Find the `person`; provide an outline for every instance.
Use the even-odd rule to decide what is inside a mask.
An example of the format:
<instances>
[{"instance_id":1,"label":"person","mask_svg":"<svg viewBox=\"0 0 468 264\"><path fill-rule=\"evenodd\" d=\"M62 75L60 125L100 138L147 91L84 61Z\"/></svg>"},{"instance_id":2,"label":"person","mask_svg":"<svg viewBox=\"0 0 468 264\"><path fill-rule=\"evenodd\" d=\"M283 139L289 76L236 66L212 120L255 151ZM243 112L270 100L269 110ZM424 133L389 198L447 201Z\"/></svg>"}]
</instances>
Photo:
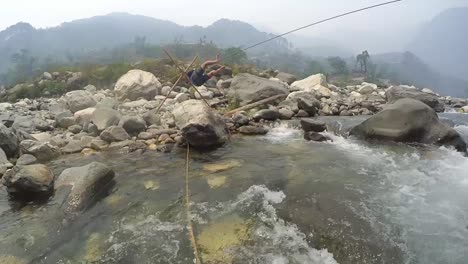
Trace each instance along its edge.
<instances>
[{"instance_id":1,"label":"person","mask_svg":"<svg viewBox=\"0 0 468 264\"><path fill-rule=\"evenodd\" d=\"M189 71L187 74L192 83L197 86L201 86L214 76L218 74L225 69L225 66L221 66L219 69L215 70L212 71L207 74L205 72L208 67L219 63L220 61L220 56L218 53L215 60L209 60L204 62L199 68Z\"/></svg>"}]
</instances>

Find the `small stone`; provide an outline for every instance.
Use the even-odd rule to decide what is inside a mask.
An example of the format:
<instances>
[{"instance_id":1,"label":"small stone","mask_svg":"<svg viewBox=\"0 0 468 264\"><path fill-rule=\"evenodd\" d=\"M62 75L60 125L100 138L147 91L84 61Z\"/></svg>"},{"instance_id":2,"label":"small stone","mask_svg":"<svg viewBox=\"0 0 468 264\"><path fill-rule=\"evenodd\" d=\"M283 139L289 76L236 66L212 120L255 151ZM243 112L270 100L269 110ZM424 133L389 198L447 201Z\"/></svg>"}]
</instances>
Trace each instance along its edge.
<instances>
[{"instance_id":1,"label":"small stone","mask_svg":"<svg viewBox=\"0 0 468 264\"><path fill-rule=\"evenodd\" d=\"M311 131L312 132L305 132L304 136L304 140L305 139L309 141L323 142L331 140L331 139L319 133Z\"/></svg>"},{"instance_id":2,"label":"small stone","mask_svg":"<svg viewBox=\"0 0 468 264\"><path fill-rule=\"evenodd\" d=\"M112 126L107 128L100 134L100 138L108 142L114 142L123 141L129 139L130 139L130 137L124 128L116 126Z\"/></svg>"},{"instance_id":3,"label":"small stone","mask_svg":"<svg viewBox=\"0 0 468 264\"><path fill-rule=\"evenodd\" d=\"M301 111L300 109L296 115L296 117L300 117L298 118L305 117L309 117L309 114L305 111L301 109Z\"/></svg>"},{"instance_id":4,"label":"small stone","mask_svg":"<svg viewBox=\"0 0 468 264\"><path fill-rule=\"evenodd\" d=\"M168 134L163 134L159 136L158 140L159 142L163 142L171 138L170 137Z\"/></svg>"},{"instance_id":5,"label":"small stone","mask_svg":"<svg viewBox=\"0 0 468 264\"><path fill-rule=\"evenodd\" d=\"M25 154L21 156L17 159L16 165L29 165L37 163L37 158L32 155L28 154Z\"/></svg>"},{"instance_id":6,"label":"small stone","mask_svg":"<svg viewBox=\"0 0 468 264\"><path fill-rule=\"evenodd\" d=\"M294 116L294 112L292 110L285 108L283 108L279 110L279 114L280 114L279 118L283 120L289 120Z\"/></svg>"},{"instance_id":7,"label":"small stone","mask_svg":"<svg viewBox=\"0 0 468 264\"><path fill-rule=\"evenodd\" d=\"M157 150L157 145L155 144L150 144L148 147L149 150L153 150L153 151Z\"/></svg>"},{"instance_id":8,"label":"small stone","mask_svg":"<svg viewBox=\"0 0 468 264\"><path fill-rule=\"evenodd\" d=\"M79 125L73 125L69 127L68 126L68 131L70 131L72 133L77 134L81 132L82 131L82 127Z\"/></svg>"}]
</instances>

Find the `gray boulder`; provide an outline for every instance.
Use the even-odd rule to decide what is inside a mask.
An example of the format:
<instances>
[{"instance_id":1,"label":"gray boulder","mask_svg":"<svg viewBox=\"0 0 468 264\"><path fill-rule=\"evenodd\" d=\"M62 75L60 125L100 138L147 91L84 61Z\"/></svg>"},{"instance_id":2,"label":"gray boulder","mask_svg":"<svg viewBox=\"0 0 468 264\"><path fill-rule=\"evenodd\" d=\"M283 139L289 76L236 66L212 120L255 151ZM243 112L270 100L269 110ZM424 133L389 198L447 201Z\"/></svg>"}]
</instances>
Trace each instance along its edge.
<instances>
[{"instance_id":1,"label":"gray boulder","mask_svg":"<svg viewBox=\"0 0 468 264\"><path fill-rule=\"evenodd\" d=\"M19 165L29 165L37 163L37 158L32 155L28 154L24 154L19 157L16 163L17 167Z\"/></svg>"},{"instance_id":2,"label":"gray boulder","mask_svg":"<svg viewBox=\"0 0 468 264\"><path fill-rule=\"evenodd\" d=\"M78 153L82 151L84 147L80 140L71 140L67 145L62 148L62 152L66 154Z\"/></svg>"},{"instance_id":3,"label":"gray boulder","mask_svg":"<svg viewBox=\"0 0 468 264\"><path fill-rule=\"evenodd\" d=\"M315 92L297 91L298 92L293 92L289 94L287 98L282 102L281 101L280 106L287 107L293 111L297 113L300 109L298 106L298 102L300 98L304 103L305 101L308 105L312 105L317 109L321 108L321 106L320 101L317 100L315 96Z\"/></svg>"},{"instance_id":4,"label":"gray boulder","mask_svg":"<svg viewBox=\"0 0 468 264\"><path fill-rule=\"evenodd\" d=\"M13 167L13 163L12 165L8 160L6 155L4 151L0 148L0 177L9 169Z\"/></svg>"},{"instance_id":5,"label":"gray boulder","mask_svg":"<svg viewBox=\"0 0 468 264\"><path fill-rule=\"evenodd\" d=\"M66 111L56 114L55 119L55 120L58 127L66 129L71 126L75 124L75 120L72 113L70 111Z\"/></svg>"},{"instance_id":6,"label":"gray boulder","mask_svg":"<svg viewBox=\"0 0 468 264\"><path fill-rule=\"evenodd\" d=\"M113 126L118 125L118 124L120 120L121 116L119 112L110 108L98 108L93 112L91 120L97 127L98 130L101 131L111 126Z\"/></svg>"},{"instance_id":7,"label":"gray boulder","mask_svg":"<svg viewBox=\"0 0 468 264\"><path fill-rule=\"evenodd\" d=\"M297 80L296 76L293 75L288 73L280 72L276 75L275 79L276 78L290 85L296 81Z\"/></svg>"},{"instance_id":8,"label":"gray boulder","mask_svg":"<svg viewBox=\"0 0 468 264\"><path fill-rule=\"evenodd\" d=\"M304 118L300 121L302 128L305 132L321 132L325 131L327 127L326 126L325 122L319 121L317 120Z\"/></svg>"},{"instance_id":9,"label":"gray boulder","mask_svg":"<svg viewBox=\"0 0 468 264\"><path fill-rule=\"evenodd\" d=\"M12 126L15 130L22 130L28 133L33 133L31 132L35 130L35 125L31 116L17 116Z\"/></svg>"},{"instance_id":10,"label":"gray boulder","mask_svg":"<svg viewBox=\"0 0 468 264\"><path fill-rule=\"evenodd\" d=\"M235 113L232 117L232 119L236 125L241 126L248 125L250 121L250 118L243 112L237 112L239 113Z\"/></svg>"},{"instance_id":11,"label":"gray boulder","mask_svg":"<svg viewBox=\"0 0 468 264\"><path fill-rule=\"evenodd\" d=\"M143 114L143 118L146 123L148 126L155 125L160 125L161 123L161 112L157 113L157 109L153 109L153 110L147 112Z\"/></svg>"},{"instance_id":12,"label":"gray boulder","mask_svg":"<svg viewBox=\"0 0 468 264\"><path fill-rule=\"evenodd\" d=\"M323 142L327 141L331 141L331 139L326 136L319 133L313 131L309 131L304 133L304 139L310 141Z\"/></svg>"},{"instance_id":13,"label":"gray boulder","mask_svg":"<svg viewBox=\"0 0 468 264\"><path fill-rule=\"evenodd\" d=\"M259 126L244 126L239 128L239 133L246 135L263 135L267 134L269 130L267 128Z\"/></svg>"},{"instance_id":14,"label":"gray boulder","mask_svg":"<svg viewBox=\"0 0 468 264\"><path fill-rule=\"evenodd\" d=\"M293 117L295 113L291 110L288 108L281 108L279 111L279 118L283 120L289 120Z\"/></svg>"},{"instance_id":15,"label":"gray boulder","mask_svg":"<svg viewBox=\"0 0 468 264\"><path fill-rule=\"evenodd\" d=\"M81 132L83 128L79 125L73 125L69 127L68 126L68 131L69 131L74 134L77 134Z\"/></svg>"},{"instance_id":16,"label":"gray boulder","mask_svg":"<svg viewBox=\"0 0 468 264\"><path fill-rule=\"evenodd\" d=\"M100 138L105 141L108 142L114 142L123 141L129 139L130 139L130 137L123 127L116 126L112 126L107 128L100 134Z\"/></svg>"},{"instance_id":17,"label":"gray boulder","mask_svg":"<svg viewBox=\"0 0 468 264\"><path fill-rule=\"evenodd\" d=\"M233 80L227 96L231 104L237 106L242 106L264 99L277 95L288 94L288 86L280 82L269 80L262 78L249 74L244 73L236 76Z\"/></svg>"},{"instance_id":18,"label":"gray boulder","mask_svg":"<svg viewBox=\"0 0 468 264\"><path fill-rule=\"evenodd\" d=\"M18 138L13 129L7 127L0 123L0 147L5 153L8 158L14 158L18 156L19 145L19 141Z\"/></svg>"},{"instance_id":19,"label":"gray boulder","mask_svg":"<svg viewBox=\"0 0 468 264\"><path fill-rule=\"evenodd\" d=\"M303 110L308 113L308 115L312 117L315 116L320 108L320 103L319 101L315 99L309 100L301 98L297 98L297 108L298 106L299 110Z\"/></svg>"},{"instance_id":20,"label":"gray boulder","mask_svg":"<svg viewBox=\"0 0 468 264\"><path fill-rule=\"evenodd\" d=\"M119 126L123 127L127 132L128 134L132 135L136 135L141 132L146 130L146 123L144 119L142 117L138 116L125 116L123 117L122 117L119 123Z\"/></svg>"},{"instance_id":21,"label":"gray boulder","mask_svg":"<svg viewBox=\"0 0 468 264\"><path fill-rule=\"evenodd\" d=\"M56 197L63 206L66 213L72 213L90 206L95 203L98 198L103 196L108 189L112 186L111 183L115 175L113 171L104 164L96 162L93 162L85 166L70 168L63 171L56 181L55 184Z\"/></svg>"},{"instance_id":22,"label":"gray boulder","mask_svg":"<svg viewBox=\"0 0 468 264\"><path fill-rule=\"evenodd\" d=\"M40 162L46 162L58 157L60 153L59 149L55 146L54 146L47 142L42 142L31 140L25 140L20 143L20 150L22 154L30 154L37 158Z\"/></svg>"},{"instance_id":23,"label":"gray boulder","mask_svg":"<svg viewBox=\"0 0 468 264\"><path fill-rule=\"evenodd\" d=\"M12 195L23 198L31 198L38 195L46 195L51 194L53 190L54 176L50 169L45 165L40 164L31 165L17 166L10 170L4 175L3 180L3 184L7 187L7 191Z\"/></svg>"},{"instance_id":24,"label":"gray boulder","mask_svg":"<svg viewBox=\"0 0 468 264\"><path fill-rule=\"evenodd\" d=\"M182 131L182 135L190 145L196 148L209 148L221 146L228 140L228 130L222 117L217 113L207 106L202 101L194 100L189 100L177 105L173 112L175 122L177 127Z\"/></svg>"},{"instance_id":25,"label":"gray boulder","mask_svg":"<svg viewBox=\"0 0 468 264\"><path fill-rule=\"evenodd\" d=\"M117 82L114 90L118 98L121 100L130 99L128 100L134 101L140 98L151 100L157 95L158 95L162 86L158 79L151 73L140 70L131 70L121 77Z\"/></svg>"},{"instance_id":26,"label":"gray boulder","mask_svg":"<svg viewBox=\"0 0 468 264\"><path fill-rule=\"evenodd\" d=\"M279 119L280 115L278 110L274 109L264 109L255 113L252 118L253 118L253 120L257 122L263 119L264 120L273 121Z\"/></svg>"},{"instance_id":27,"label":"gray boulder","mask_svg":"<svg viewBox=\"0 0 468 264\"><path fill-rule=\"evenodd\" d=\"M64 100L65 100L68 107L73 113L87 108L96 106L97 103L90 92L82 90L75 90L77 91L72 91L65 94L64 96Z\"/></svg>"},{"instance_id":28,"label":"gray boulder","mask_svg":"<svg viewBox=\"0 0 468 264\"><path fill-rule=\"evenodd\" d=\"M397 101L393 104L389 105L382 111L355 127L350 131L350 135L367 140L374 140L372 139L400 142L411 142L449 146L451 146L461 152L466 152L466 144L458 132L441 122L438 117L435 111L427 105L418 100L406 98Z\"/></svg>"},{"instance_id":29,"label":"gray boulder","mask_svg":"<svg viewBox=\"0 0 468 264\"><path fill-rule=\"evenodd\" d=\"M445 109L444 103L441 101L439 99L436 95L428 93L423 92L418 90L399 86L392 86L386 91L386 95L388 103L393 103L400 99L404 98L408 98L418 100L424 103L432 108L437 112L443 112Z\"/></svg>"}]
</instances>

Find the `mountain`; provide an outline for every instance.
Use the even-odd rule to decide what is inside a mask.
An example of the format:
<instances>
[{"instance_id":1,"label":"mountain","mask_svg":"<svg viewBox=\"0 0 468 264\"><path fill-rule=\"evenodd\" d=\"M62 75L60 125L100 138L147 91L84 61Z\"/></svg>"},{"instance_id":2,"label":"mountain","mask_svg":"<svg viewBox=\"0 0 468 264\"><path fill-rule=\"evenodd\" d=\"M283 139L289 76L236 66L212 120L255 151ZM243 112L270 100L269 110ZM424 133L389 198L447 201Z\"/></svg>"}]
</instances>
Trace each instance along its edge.
<instances>
[{"instance_id":1,"label":"mountain","mask_svg":"<svg viewBox=\"0 0 468 264\"><path fill-rule=\"evenodd\" d=\"M428 23L424 25L413 41L412 41L407 49L413 52L422 59L437 70L445 74L468 80L468 69L466 65L468 62L468 53L466 49L468 46L468 8L455 8L444 11Z\"/></svg>"},{"instance_id":2,"label":"mountain","mask_svg":"<svg viewBox=\"0 0 468 264\"><path fill-rule=\"evenodd\" d=\"M42 29L37 29L26 23L19 23L0 32L0 72L5 71L9 66L11 56L23 49L27 49L31 55L41 58L60 58L65 59L68 54L84 53L104 49L108 49L133 42L136 37L146 37L146 42L153 44L164 44L177 42L188 43L196 43L200 41L212 41L221 48L236 46L243 46L261 41L270 38L271 34L259 31L245 22L222 19L207 27L193 26L189 27L181 26L172 22L139 15L133 15L125 13L113 13L108 15L88 18L65 23L57 27ZM275 41L270 42L260 48L254 49L251 52L287 51L289 47L288 40L281 38Z\"/></svg>"},{"instance_id":3,"label":"mountain","mask_svg":"<svg viewBox=\"0 0 468 264\"><path fill-rule=\"evenodd\" d=\"M415 85L416 87L429 88L440 94L463 97L468 97L468 81L440 73L429 66L414 54L410 52L406 52L404 53L389 53L372 56L372 62L378 66L377 72L378 71L382 77L390 79L391 81L403 84Z\"/></svg>"}]
</instances>

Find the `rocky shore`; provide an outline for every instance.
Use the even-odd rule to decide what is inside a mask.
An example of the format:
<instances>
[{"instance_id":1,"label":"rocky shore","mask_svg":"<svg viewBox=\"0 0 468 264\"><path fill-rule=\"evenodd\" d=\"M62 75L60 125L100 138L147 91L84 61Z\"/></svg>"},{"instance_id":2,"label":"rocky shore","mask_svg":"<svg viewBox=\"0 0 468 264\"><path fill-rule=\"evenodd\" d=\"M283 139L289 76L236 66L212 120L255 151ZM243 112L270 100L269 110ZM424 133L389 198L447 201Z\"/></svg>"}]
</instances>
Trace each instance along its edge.
<instances>
[{"instance_id":1,"label":"rocky shore","mask_svg":"<svg viewBox=\"0 0 468 264\"><path fill-rule=\"evenodd\" d=\"M120 78L113 89L101 90L92 85L82 84L79 73L70 73L68 79L57 73L44 73L41 81L65 82L75 85L80 89L69 92L58 98L20 99L13 103L0 103L0 175L7 191L16 199L31 199L46 198L54 194L63 196L65 211L73 213L89 205L96 193L102 191L112 181L114 174L105 164L93 163L86 166L66 169L59 175L54 175L47 166L48 162L62 155L77 153L92 155L100 151L118 150L126 152L138 152L151 151L170 152L175 147L184 147L187 143L194 148L207 149L219 147L226 143L232 134L259 135L268 133L268 121L300 119L306 140L323 141L331 140L322 133L328 125L313 118L319 116L349 116L364 115L373 117L351 130L350 135L366 140L383 140L452 146L459 151L466 152L466 144L454 129L440 121L435 112L442 112L449 108L468 113L468 100L464 99L439 96L428 89L419 89L408 86L381 87L371 83L341 87L328 83L325 76L320 73L298 81L295 76L283 72L267 71L257 76L245 73L232 76L232 71L228 69L224 74L209 81L196 92L193 88L177 86L171 91L172 83L162 84L154 74L138 70L132 70ZM277 98L250 109L251 104L270 98ZM12 91L3 91L4 96L12 95ZM245 111L230 111L244 106Z\"/></svg>"}]
</instances>

